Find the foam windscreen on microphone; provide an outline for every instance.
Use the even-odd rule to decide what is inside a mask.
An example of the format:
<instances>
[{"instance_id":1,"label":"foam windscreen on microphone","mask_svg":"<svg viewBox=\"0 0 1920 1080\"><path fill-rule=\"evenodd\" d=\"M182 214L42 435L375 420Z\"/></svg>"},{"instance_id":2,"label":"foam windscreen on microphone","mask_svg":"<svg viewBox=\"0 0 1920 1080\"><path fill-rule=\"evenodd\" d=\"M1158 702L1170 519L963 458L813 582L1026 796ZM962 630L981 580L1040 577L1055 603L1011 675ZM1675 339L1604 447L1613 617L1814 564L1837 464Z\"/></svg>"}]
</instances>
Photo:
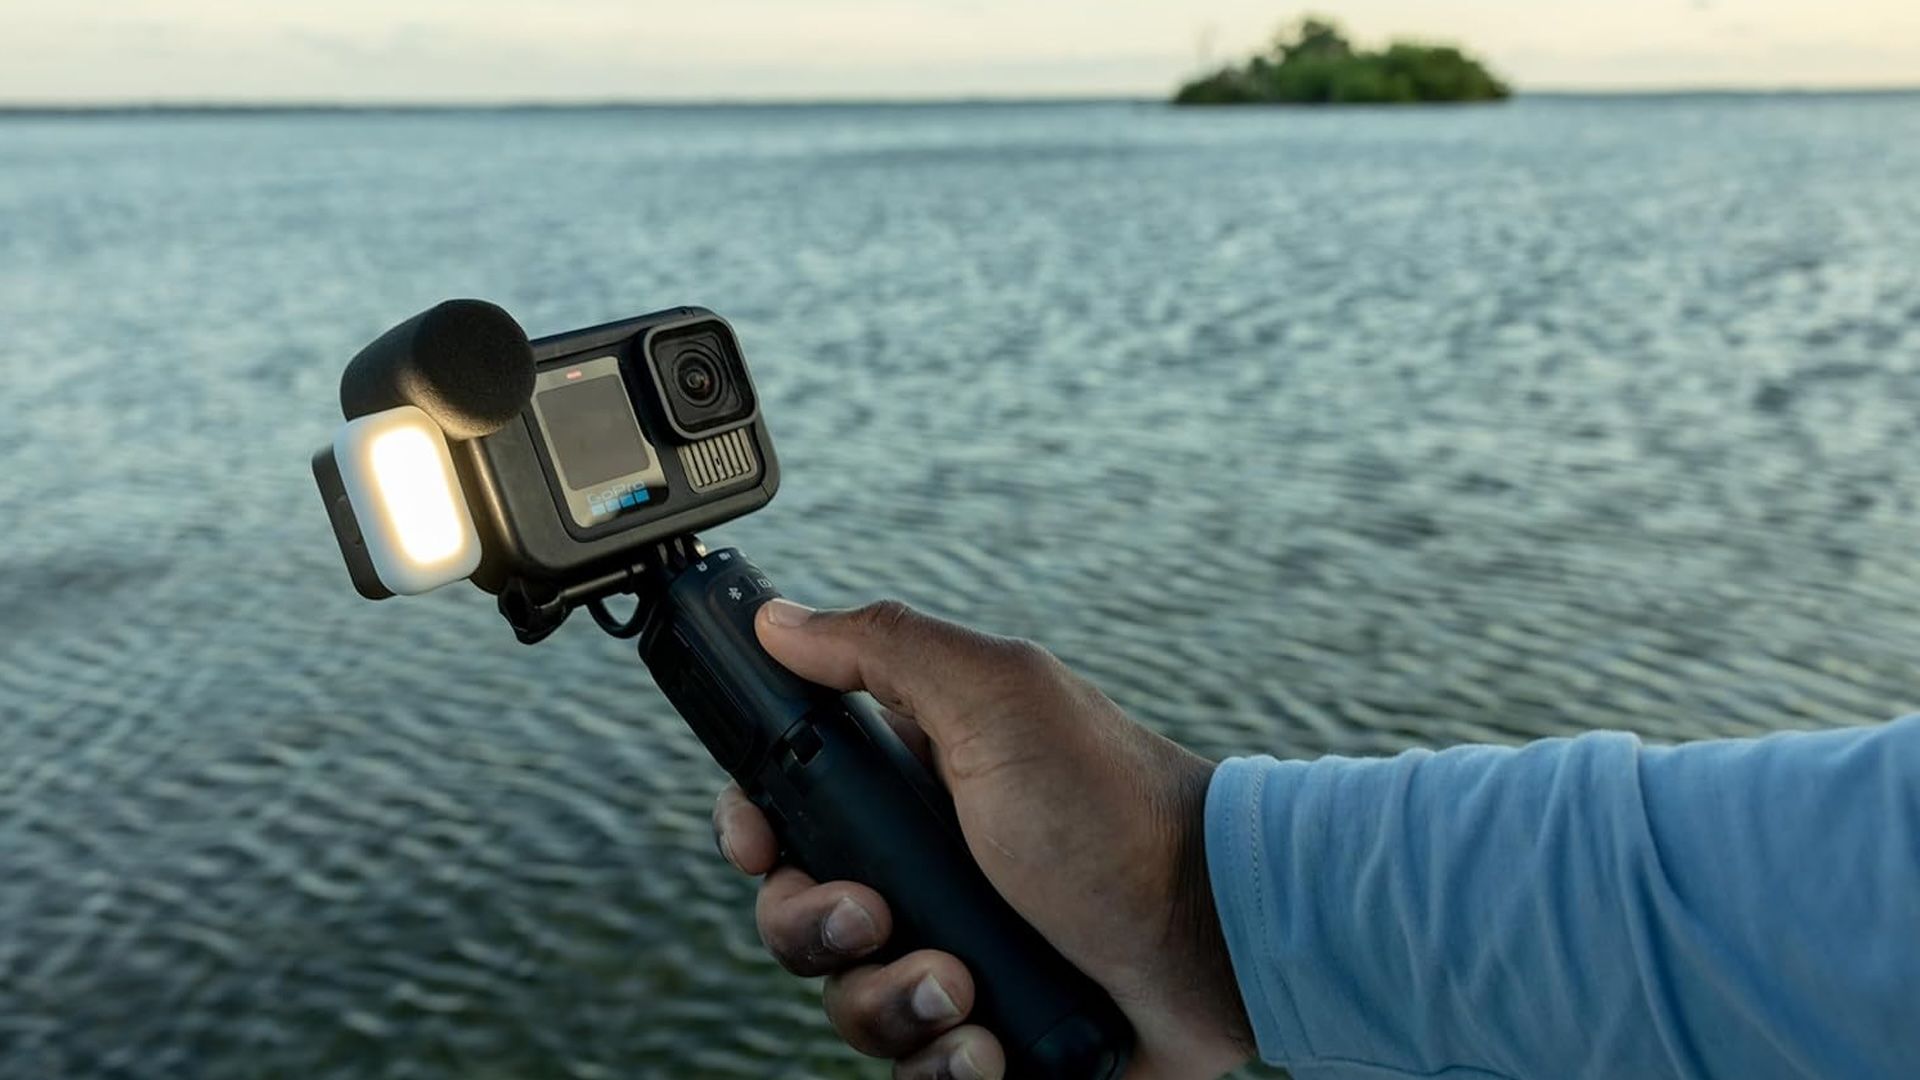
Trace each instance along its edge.
<instances>
[{"instance_id":1,"label":"foam windscreen on microphone","mask_svg":"<svg viewBox=\"0 0 1920 1080\"><path fill-rule=\"evenodd\" d=\"M458 299L443 302L387 331L353 357L341 379L341 405L348 420L404 405L417 406L436 422L450 439L471 439L493 433L519 415L530 400L535 382L534 359L527 334L514 318L499 306L480 300Z\"/></svg>"}]
</instances>

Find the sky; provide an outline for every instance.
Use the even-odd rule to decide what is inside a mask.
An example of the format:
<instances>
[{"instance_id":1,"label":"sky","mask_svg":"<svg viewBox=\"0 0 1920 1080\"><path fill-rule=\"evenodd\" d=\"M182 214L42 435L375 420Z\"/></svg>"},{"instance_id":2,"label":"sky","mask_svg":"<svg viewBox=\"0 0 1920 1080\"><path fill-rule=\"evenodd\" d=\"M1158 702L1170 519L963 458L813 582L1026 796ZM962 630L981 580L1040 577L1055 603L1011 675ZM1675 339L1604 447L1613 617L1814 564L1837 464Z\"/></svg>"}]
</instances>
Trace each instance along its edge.
<instances>
[{"instance_id":1,"label":"sky","mask_svg":"<svg viewBox=\"0 0 1920 1080\"><path fill-rule=\"evenodd\" d=\"M1364 44L1402 37L1458 41L1524 89L1840 88L1920 85L1920 0L1331 0L1306 6L1223 0L453 0L0 0L0 102L19 104L174 102L433 102L835 99L1164 95L1185 76L1252 52L1283 22L1310 9L1335 16Z\"/></svg>"}]
</instances>

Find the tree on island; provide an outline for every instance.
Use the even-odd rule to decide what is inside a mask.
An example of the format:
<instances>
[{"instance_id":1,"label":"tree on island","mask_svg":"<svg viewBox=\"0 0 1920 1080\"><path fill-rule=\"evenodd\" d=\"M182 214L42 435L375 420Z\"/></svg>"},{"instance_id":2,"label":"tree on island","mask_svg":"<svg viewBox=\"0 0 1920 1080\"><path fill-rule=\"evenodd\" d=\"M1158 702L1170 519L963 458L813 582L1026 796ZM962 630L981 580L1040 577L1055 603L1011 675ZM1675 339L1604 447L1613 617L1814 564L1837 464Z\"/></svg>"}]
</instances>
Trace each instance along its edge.
<instances>
[{"instance_id":1,"label":"tree on island","mask_svg":"<svg viewBox=\"0 0 1920 1080\"><path fill-rule=\"evenodd\" d=\"M1358 51L1331 19L1310 15L1281 30L1268 54L1256 55L1243 65L1227 67L1182 86L1173 100L1176 105L1204 105L1275 103L1316 104L1381 104L1495 101L1510 97L1510 87L1456 47L1395 41L1382 51Z\"/></svg>"}]
</instances>

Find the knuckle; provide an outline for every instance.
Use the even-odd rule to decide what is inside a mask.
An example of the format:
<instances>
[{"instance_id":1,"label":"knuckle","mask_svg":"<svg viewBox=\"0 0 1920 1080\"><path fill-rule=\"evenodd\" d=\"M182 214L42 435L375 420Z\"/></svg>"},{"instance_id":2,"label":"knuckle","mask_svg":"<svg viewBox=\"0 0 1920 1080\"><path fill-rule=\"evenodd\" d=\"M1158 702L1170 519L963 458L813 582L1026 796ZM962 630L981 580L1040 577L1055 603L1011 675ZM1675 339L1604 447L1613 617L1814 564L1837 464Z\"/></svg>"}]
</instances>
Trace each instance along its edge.
<instances>
[{"instance_id":1,"label":"knuckle","mask_svg":"<svg viewBox=\"0 0 1920 1080\"><path fill-rule=\"evenodd\" d=\"M804 915L794 912L782 903L763 903L756 912L756 924L762 944L781 966L793 974L808 975L818 974L823 953L819 933L808 929Z\"/></svg>"},{"instance_id":2,"label":"knuckle","mask_svg":"<svg viewBox=\"0 0 1920 1080\"><path fill-rule=\"evenodd\" d=\"M829 978L824 991L824 1003L831 1026L847 1044L863 1054L882 1057L895 1056L910 1050L928 1037L917 1030L917 1023L905 1006L889 993L877 968L866 968Z\"/></svg>"},{"instance_id":3,"label":"knuckle","mask_svg":"<svg viewBox=\"0 0 1920 1080\"><path fill-rule=\"evenodd\" d=\"M769 926L762 924L761 938L768 951L782 968L793 974L803 976L816 976L832 969L835 956L819 941L818 935L791 927Z\"/></svg>"},{"instance_id":4,"label":"knuckle","mask_svg":"<svg viewBox=\"0 0 1920 1080\"><path fill-rule=\"evenodd\" d=\"M1061 664L1050 651L1033 641L1017 638L995 639L993 646L996 663L1008 676L1027 682L1051 680L1058 674Z\"/></svg>"},{"instance_id":5,"label":"knuckle","mask_svg":"<svg viewBox=\"0 0 1920 1080\"><path fill-rule=\"evenodd\" d=\"M897 632L917 617L917 612L904 602L892 598L863 606L852 613L853 620L861 630L877 636L887 636Z\"/></svg>"},{"instance_id":6,"label":"knuckle","mask_svg":"<svg viewBox=\"0 0 1920 1080\"><path fill-rule=\"evenodd\" d=\"M845 883L815 884L801 872L787 865L775 869L762 884L756 903L755 922L763 947L789 972L804 976L818 976L850 968L864 955L884 944L891 932L890 914L881 898L862 887Z\"/></svg>"},{"instance_id":7,"label":"knuckle","mask_svg":"<svg viewBox=\"0 0 1920 1080\"><path fill-rule=\"evenodd\" d=\"M778 919L773 909L764 908L756 914L756 926L762 944L781 966L791 971L796 970L796 961L800 958L796 942L782 921Z\"/></svg>"},{"instance_id":8,"label":"knuckle","mask_svg":"<svg viewBox=\"0 0 1920 1080\"><path fill-rule=\"evenodd\" d=\"M823 1005L830 1025L838 1036L850 1046L863 1054L876 1055L880 1053L879 1041L875 1037L878 1025L870 989L874 969L861 969L856 971L829 977L823 989Z\"/></svg>"},{"instance_id":9,"label":"knuckle","mask_svg":"<svg viewBox=\"0 0 1920 1080\"><path fill-rule=\"evenodd\" d=\"M1039 690L1060 684L1067 667L1038 644L1022 638L990 638L984 640L994 685L1000 693L1020 701Z\"/></svg>"}]
</instances>

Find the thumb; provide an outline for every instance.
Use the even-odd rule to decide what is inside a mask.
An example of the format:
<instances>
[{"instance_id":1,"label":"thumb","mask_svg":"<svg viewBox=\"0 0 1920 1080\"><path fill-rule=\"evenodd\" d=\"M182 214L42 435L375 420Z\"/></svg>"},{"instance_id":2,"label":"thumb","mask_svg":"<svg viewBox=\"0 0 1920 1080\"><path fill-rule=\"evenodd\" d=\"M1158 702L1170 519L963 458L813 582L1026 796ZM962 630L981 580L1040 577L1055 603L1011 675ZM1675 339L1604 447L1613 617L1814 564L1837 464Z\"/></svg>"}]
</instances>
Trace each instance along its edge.
<instances>
[{"instance_id":1,"label":"thumb","mask_svg":"<svg viewBox=\"0 0 1920 1080\"><path fill-rule=\"evenodd\" d=\"M898 601L885 601L850 610L817 611L781 598L765 603L756 615L756 631L762 644L774 659L802 678L842 691L865 690L889 708L915 718L936 742L965 733L1018 683L1017 675L1031 670L1028 661L1046 654L1023 642L995 637L920 613Z\"/></svg>"}]
</instances>

